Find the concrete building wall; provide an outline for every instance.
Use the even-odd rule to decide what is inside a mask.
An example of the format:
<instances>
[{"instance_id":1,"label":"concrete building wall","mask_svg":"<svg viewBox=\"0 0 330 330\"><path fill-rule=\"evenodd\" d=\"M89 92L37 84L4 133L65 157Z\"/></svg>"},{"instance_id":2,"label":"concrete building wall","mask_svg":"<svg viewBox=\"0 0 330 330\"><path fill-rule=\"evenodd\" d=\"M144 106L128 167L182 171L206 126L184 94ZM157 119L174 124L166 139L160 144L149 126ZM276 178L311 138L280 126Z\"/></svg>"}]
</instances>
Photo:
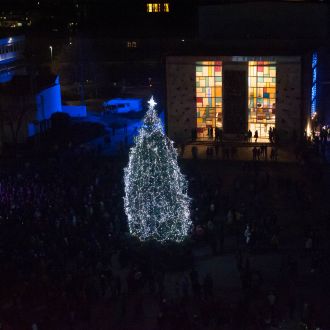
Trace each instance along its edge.
<instances>
[{"instance_id":1,"label":"concrete building wall","mask_svg":"<svg viewBox=\"0 0 330 330\"><path fill-rule=\"evenodd\" d=\"M276 118L276 126L281 138L284 139L288 139L292 137L294 130L298 136L303 131L302 122L302 97L301 64L297 59L287 63L277 63L277 87Z\"/></svg>"},{"instance_id":2,"label":"concrete building wall","mask_svg":"<svg viewBox=\"0 0 330 330\"><path fill-rule=\"evenodd\" d=\"M166 121L167 133L169 137L177 142L188 140L191 136L191 132L196 126L196 110L195 63L195 59L192 57L169 57L167 60L167 77L166 81L167 85L167 104Z\"/></svg>"}]
</instances>

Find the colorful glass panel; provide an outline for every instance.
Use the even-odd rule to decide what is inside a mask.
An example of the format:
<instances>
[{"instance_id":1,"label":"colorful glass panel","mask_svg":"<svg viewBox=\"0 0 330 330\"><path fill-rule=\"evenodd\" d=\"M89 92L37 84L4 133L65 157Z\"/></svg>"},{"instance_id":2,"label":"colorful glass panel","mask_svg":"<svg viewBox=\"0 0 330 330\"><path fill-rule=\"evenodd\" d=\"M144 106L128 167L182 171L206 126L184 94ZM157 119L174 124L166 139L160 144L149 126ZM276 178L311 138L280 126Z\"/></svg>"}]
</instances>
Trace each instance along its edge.
<instances>
[{"instance_id":1,"label":"colorful glass panel","mask_svg":"<svg viewBox=\"0 0 330 330\"><path fill-rule=\"evenodd\" d=\"M222 128L222 61L200 61L196 63L196 101L197 123L197 137L210 137L210 129L211 127L214 135L214 128Z\"/></svg>"},{"instance_id":2,"label":"colorful glass panel","mask_svg":"<svg viewBox=\"0 0 330 330\"><path fill-rule=\"evenodd\" d=\"M256 61L249 61L249 66L248 70L249 74L248 82L249 86L249 103L248 127L254 133L257 129L259 137L266 138L268 137L269 128L275 128L276 110L276 62Z\"/></svg>"}]
</instances>

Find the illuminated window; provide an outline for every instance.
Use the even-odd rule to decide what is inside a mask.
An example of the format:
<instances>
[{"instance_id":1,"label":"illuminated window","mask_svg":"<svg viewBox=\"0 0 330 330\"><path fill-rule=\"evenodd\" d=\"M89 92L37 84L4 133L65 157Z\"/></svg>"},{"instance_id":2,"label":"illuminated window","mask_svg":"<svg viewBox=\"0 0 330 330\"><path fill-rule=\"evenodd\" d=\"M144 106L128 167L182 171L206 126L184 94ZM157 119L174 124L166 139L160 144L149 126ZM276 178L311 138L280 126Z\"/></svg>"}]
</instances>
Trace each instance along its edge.
<instances>
[{"instance_id":1,"label":"illuminated window","mask_svg":"<svg viewBox=\"0 0 330 330\"><path fill-rule=\"evenodd\" d=\"M249 113L248 118L248 127L254 133L257 129L259 137L263 137L267 138L268 136L269 129L275 127L276 109L276 62L256 61L249 61L249 79L248 77L249 85L249 104L248 109Z\"/></svg>"},{"instance_id":2,"label":"illuminated window","mask_svg":"<svg viewBox=\"0 0 330 330\"><path fill-rule=\"evenodd\" d=\"M153 4L149 3L147 5L147 12L153 12Z\"/></svg>"},{"instance_id":3,"label":"illuminated window","mask_svg":"<svg viewBox=\"0 0 330 330\"><path fill-rule=\"evenodd\" d=\"M215 129L222 128L222 61L203 61L196 63L196 93L197 129L197 137L210 137L211 133L210 131L212 128L212 136L215 137Z\"/></svg>"},{"instance_id":4,"label":"illuminated window","mask_svg":"<svg viewBox=\"0 0 330 330\"><path fill-rule=\"evenodd\" d=\"M147 6L147 12L152 13L159 12L161 11L161 7L160 3L148 3Z\"/></svg>"},{"instance_id":5,"label":"illuminated window","mask_svg":"<svg viewBox=\"0 0 330 330\"><path fill-rule=\"evenodd\" d=\"M168 12L170 11L169 3L148 3L146 4L147 8L147 12L151 13Z\"/></svg>"},{"instance_id":6,"label":"illuminated window","mask_svg":"<svg viewBox=\"0 0 330 330\"><path fill-rule=\"evenodd\" d=\"M127 48L136 48L137 46L137 45L136 41L127 41Z\"/></svg>"},{"instance_id":7,"label":"illuminated window","mask_svg":"<svg viewBox=\"0 0 330 330\"><path fill-rule=\"evenodd\" d=\"M166 12L170 12L169 3L164 3L163 6L163 11Z\"/></svg>"},{"instance_id":8,"label":"illuminated window","mask_svg":"<svg viewBox=\"0 0 330 330\"><path fill-rule=\"evenodd\" d=\"M311 98L311 114L312 118L314 117L317 111L317 77L318 61L318 57L316 51L312 56L312 79Z\"/></svg>"}]
</instances>

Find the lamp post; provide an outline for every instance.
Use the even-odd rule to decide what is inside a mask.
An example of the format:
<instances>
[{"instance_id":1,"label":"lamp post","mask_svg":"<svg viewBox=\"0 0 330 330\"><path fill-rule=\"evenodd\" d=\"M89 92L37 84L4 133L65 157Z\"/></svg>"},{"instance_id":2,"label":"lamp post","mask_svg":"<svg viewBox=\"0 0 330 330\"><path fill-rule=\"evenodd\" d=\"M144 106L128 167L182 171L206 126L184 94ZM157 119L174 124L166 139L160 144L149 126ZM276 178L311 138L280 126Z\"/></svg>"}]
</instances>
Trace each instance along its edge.
<instances>
[{"instance_id":1,"label":"lamp post","mask_svg":"<svg viewBox=\"0 0 330 330\"><path fill-rule=\"evenodd\" d=\"M51 46L49 46L50 52L51 64L53 64L53 47Z\"/></svg>"}]
</instances>

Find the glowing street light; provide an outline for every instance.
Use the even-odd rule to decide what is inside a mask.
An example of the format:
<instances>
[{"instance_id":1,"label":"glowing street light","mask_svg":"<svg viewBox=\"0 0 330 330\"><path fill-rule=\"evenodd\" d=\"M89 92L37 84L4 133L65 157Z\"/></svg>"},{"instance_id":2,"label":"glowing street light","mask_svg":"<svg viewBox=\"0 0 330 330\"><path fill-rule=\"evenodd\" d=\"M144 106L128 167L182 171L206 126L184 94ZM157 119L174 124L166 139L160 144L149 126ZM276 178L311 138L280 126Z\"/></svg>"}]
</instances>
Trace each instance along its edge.
<instances>
[{"instance_id":1,"label":"glowing street light","mask_svg":"<svg viewBox=\"0 0 330 330\"><path fill-rule=\"evenodd\" d=\"M53 63L53 47L50 45L49 47L50 51L51 63Z\"/></svg>"}]
</instances>

